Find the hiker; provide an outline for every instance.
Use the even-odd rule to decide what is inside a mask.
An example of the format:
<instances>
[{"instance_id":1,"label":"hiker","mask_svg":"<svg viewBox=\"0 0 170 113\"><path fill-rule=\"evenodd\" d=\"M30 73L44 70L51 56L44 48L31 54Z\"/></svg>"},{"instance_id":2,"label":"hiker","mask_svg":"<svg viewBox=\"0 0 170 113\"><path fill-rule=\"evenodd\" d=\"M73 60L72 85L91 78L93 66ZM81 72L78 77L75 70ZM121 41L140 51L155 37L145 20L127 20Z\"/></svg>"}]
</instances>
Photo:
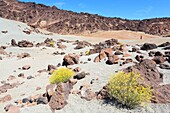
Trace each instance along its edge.
<instances>
[{"instance_id":1,"label":"hiker","mask_svg":"<svg viewBox=\"0 0 170 113\"><path fill-rule=\"evenodd\" d=\"M141 41L143 38L141 35L140 37Z\"/></svg>"}]
</instances>

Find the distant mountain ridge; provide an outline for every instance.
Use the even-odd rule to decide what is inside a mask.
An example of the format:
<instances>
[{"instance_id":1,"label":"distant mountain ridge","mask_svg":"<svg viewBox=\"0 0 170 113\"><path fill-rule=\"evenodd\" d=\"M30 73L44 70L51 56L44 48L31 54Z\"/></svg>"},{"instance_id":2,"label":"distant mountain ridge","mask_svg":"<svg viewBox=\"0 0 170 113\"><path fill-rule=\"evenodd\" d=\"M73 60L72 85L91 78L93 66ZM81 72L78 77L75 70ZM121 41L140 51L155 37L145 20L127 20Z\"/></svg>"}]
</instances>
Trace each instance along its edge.
<instances>
[{"instance_id":1,"label":"distant mountain ridge","mask_svg":"<svg viewBox=\"0 0 170 113\"><path fill-rule=\"evenodd\" d=\"M165 36L170 34L170 18L159 18L140 20L130 20L118 18L113 18L105 17L97 15L85 13L78 13L70 11L62 10L59 9L55 6L52 7L41 4L37 4L33 2L20 2L16 0L0 0L0 17L8 19L20 21L26 23L31 26L41 28L51 32L62 34L74 34L89 33L93 33L99 31L125 30L138 31L139 31L154 35L163 35Z\"/></svg>"}]
</instances>

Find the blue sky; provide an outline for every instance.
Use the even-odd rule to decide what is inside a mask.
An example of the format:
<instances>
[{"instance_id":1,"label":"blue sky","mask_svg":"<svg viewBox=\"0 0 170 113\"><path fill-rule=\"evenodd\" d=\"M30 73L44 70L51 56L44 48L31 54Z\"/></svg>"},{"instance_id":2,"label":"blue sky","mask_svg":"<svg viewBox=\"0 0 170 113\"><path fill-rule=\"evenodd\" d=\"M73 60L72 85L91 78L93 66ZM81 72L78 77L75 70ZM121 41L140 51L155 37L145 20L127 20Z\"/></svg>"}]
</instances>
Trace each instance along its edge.
<instances>
[{"instance_id":1,"label":"blue sky","mask_svg":"<svg viewBox=\"0 0 170 113\"><path fill-rule=\"evenodd\" d=\"M98 14L103 16L112 17L119 17L129 19L144 19L148 18L165 17L170 17L170 0L21 0L19 1L32 2L41 3L52 6L54 5L61 9L69 10L77 12L86 12L94 14Z\"/></svg>"}]
</instances>

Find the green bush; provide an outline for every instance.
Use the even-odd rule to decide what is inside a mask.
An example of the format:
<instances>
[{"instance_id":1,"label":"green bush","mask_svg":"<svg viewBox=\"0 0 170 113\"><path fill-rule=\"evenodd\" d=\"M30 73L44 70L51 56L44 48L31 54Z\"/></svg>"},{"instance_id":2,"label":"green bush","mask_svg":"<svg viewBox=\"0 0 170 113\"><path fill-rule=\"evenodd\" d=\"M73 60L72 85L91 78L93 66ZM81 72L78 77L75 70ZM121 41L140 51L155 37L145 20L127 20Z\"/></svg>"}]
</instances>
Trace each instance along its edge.
<instances>
[{"instance_id":1,"label":"green bush","mask_svg":"<svg viewBox=\"0 0 170 113\"><path fill-rule=\"evenodd\" d=\"M131 72L127 73L123 72L118 72L117 74L113 75L110 76L109 82L107 86L107 90L109 95L111 99L114 98L118 100L121 103L129 108L134 108L139 105L144 106L148 101L149 103L152 97L152 91L153 91L149 86L145 85L145 88L142 84L141 86L138 81L141 80L139 81L143 80L139 73Z\"/></svg>"},{"instance_id":2,"label":"green bush","mask_svg":"<svg viewBox=\"0 0 170 113\"><path fill-rule=\"evenodd\" d=\"M71 70L66 68L60 68L56 70L52 73L52 75L49 80L51 84L57 84L61 82L67 82L74 74L75 73Z\"/></svg>"}]
</instances>

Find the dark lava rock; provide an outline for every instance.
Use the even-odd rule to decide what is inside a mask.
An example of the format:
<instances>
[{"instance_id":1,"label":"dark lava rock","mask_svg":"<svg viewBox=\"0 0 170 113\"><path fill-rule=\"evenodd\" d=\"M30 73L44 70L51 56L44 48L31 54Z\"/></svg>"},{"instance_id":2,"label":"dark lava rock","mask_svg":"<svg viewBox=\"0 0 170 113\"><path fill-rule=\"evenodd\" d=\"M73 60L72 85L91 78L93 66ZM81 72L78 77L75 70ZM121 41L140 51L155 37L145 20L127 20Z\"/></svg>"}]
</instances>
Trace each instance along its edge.
<instances>
[{"instance_id":1,"label":"dark lava rock","mask_svg":"<svg viewBox=\"0 0 170 113\"><path fill-rule=\"evenodd\" d=\"M164 57L162 56L157 56L153 58L153 61L157 62L155 63L158 64L166 62L165 61Z\"/></svg>"},{"instance_id":2,"label":"dark lava rock","mask_svg":"<svg viewBox=\"0 0 170 113\"><path fill-rule=\"evenodd\" d=\"M170 65L164 64L160 64L159 68L160 67L162 69L170 69Z\"/></svg>"},{"instance_id":3,"label":"dark lava rock","mask_svg":"<svg viewBox=\"0 0 170 113\"><path fill-rule=\"evenodd\" d=\"M159 51L155 52L155 55L153 56L163 56L163 54Z\"/></svg>"},{"instance_id":4,"label":"dark lava rock","mask_svg":"<svg viewBox=\"0 0 170 113\"><path fill-rule=\"evenodd\" d=\"M27 78L28 80L34 78L33 76L28 76Z\"/></svg>"},{"instance_id":5,"label":"dark lava rock","mask_svg":"<svg viewBox=\"0 0 170 113\"><path fill-rule=\"evenodd\" d=\"M17 41L16 43L15 39L12 39L11 41L11 45L14 46L18 46Z\"/></svg>"},{"instance_id":6,"label":"dark lava rock","mask_svg":"<svg viewBox=\"0 0 170 113\"><path fill-rule=\"evenodd\" d=\"M157 48L157 45L156 44L146 43L141 47L141 50L147 50L145 51L150 50Z\"/></svg>"},{"instance_id":7,"label":"dark lava rock","mask_svg":"<svg viewBox=\"0 0 170 113\"><path fill-rule=\"evenodd\" d=\"M139 62L143 61L144 56L140 55L136 55L135 59Z\"/></svg>"},{"instance_id":8,"label":"dark lava rock","mask_svg":"<svg viewBox=\"0 0 170 113\"><path fill-rule=\"evenodd\" d=\"M165 50L170 50L170 46L166 46L168 47L162 48Z\"/></svg>"},{"instance_id":9,"label":"dark lava rock","mask_svg":"<svg viewBox=\"0 0 170 113\"><path fill-rule=\"evenodd\" d=\"M24 74L22 73L21 73L17 76L20 77L24 78Z\"/></svg>"},{"instance_id":10,"label":"dark lava rock","mask_svg":"<svg viewBox=\"0 0 170 113\"><path fill-rule=\"evenodd\" d=\"M23 98L22 101L22 103L25 103L30 102L30 99L28 98Z\"/></svg>"},{"instance_id":11,"label":"dark lava rock","mask_svg":"<svg viewBox=\"0 0 170 113\"><path fill-rule=\"evenodd\" d=\"M117 55L121 55L124 54L120 51L117 51L113 54Z\"/></svg>"},{"instance_id":12,"label":"dark lava rock","mask_svg":"<svg viewBox=\"0 0 170 113\"><path fill-rule=\"evenodd\" d=\"M23 41L19 41L18 44L19 47L33 47L33 43L25 40L21 40Z\"/></svg>"},{"instance_id":13,"label":"dark lava rock","mask_svg":"<svg viewBox=\"0 0 170 113\"><path fill-rule=\"evenodd\" d=\"M85 78L86 74L85 72L83 72L76 74L74 77L74 79L78 79L79 80Z\"/></svg>"},{"instance_id":14,"label":"dark lava rock","mask_svg":"<svg viewBox=\"0 0 170 113\"><path fill-rule=\"evenodd\" d=\"M38 103L36 104L48 104L48 102L47 98L43 97L39 97L36 102Z\"/></svg>"},{"instance_id":15,"label":"dark lava rock","mask_svg":"<svg viewBox=\"0 0 170 113\"><path fill-rule=\"evenodd\" d=\"M159 47L163 47L170 46L170 42L167 42L163 43L157 46Z\"/></svg>"}]
</instances>

